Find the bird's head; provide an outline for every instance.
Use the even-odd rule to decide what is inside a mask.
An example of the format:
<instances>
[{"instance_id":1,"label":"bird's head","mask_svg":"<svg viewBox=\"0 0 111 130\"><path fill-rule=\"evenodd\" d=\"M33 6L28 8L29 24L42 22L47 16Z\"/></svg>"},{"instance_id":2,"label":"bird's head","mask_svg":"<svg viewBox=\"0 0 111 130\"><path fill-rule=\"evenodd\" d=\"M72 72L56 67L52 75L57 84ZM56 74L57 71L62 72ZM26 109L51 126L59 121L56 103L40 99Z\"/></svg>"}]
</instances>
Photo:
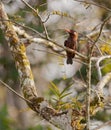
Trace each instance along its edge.
<instances>
[{"instance_id":1,"label":"bird's head","mask_svg":"<svg viewBox=\"0 0 111 130\"><path fill-rule=\"evenodd\" d=\"M65 29L66 33L67 31L72 38L73 36L76 41L78 38L78 34L75 30L69 29Z\"/></svg>"}]
</instances>

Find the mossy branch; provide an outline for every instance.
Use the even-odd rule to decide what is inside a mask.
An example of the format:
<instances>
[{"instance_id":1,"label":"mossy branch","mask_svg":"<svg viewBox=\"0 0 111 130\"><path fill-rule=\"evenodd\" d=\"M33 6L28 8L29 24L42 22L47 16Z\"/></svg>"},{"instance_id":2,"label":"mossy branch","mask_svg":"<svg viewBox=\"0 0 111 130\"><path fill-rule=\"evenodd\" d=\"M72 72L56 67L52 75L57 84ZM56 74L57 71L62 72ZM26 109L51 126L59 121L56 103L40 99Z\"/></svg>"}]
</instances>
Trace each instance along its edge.
<instances>
[{"instance_id":1,"label":"mossy branch","mask_svg":"<svg viewBox=\"0 0 111 130\"><path fill-rule=\"evenodd\" d=\"M4 7L1 1L0 3L0 17L1 21L0 22L0 26L3 31L9 46L11 52L13 56L19 75L21 86L22 91L25 99L28 100L27 103L31 109L35 111L40 116L45 119L49 122L58 127L64 130L73 130L72 126L71 125L71 114L68 112L57 112L45 101L43 97L39 97L36 89L32 73L30 66L30 63L27 57L26 53L26 49L24 43L20 42L20 40L17 35L14 29L12 24L9 20L7 15L5 12Z\"/></svg>"}]
</instances>

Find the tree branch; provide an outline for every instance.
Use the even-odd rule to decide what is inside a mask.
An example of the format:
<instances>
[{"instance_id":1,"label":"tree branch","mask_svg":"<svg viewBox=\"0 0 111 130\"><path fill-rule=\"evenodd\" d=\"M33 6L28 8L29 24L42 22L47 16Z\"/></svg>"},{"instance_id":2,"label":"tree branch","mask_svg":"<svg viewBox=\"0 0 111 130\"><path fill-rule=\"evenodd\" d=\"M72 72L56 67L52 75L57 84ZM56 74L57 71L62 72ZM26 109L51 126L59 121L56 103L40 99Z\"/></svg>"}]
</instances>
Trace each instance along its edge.
<instances>
[{"instance_id":1,"label":"tree branch","mask_svg":"<svg viewBox=\"0 0 111 130\"><path fill-rule=\"evenodd\" d=\"M42 20L41 16L39 15L38 10L36 10L24 0L21 0L24 4L34 12L38 17L40 21L41 22L45 32L46 39L49 39L48 33L45 25L43 21Z\"/></svg>"},{"instance_id":2,"label":"tree branch","mask_svg":"<svg viewBox=\"0 0 111 130\"><path fill-rule=\"evenodd\" d=\"M111 55L105 55L107 56L103 56L99 58L98 59L96 63L96 67L97 69L99 80L101 80L102 76L101 70L100 63L102 60L111 58Z\"/></svg>"},{"instance_id":3,"label":"tree branch","mask_svg":"<svg viewBox=\"0 0 111 130\"><path fill-rule=\"evenodd\" d=\"M105 126L109 126L107 125L111 126L111 121L108 121L99 126L93 129L94 130L98 130L105 127Z\"/></svg>"},{"instance_id":4,"label":"tree branch","mask_svg":"<svg viewBox=\"0 0 111 130\"><path fill-rule=\"evenodd\" d=\"M86 0L73 0L75 1L87 4L92 5L105 9L106 11L111 12L111 9L99 4L97 4L97 3Z\"/></svg>"},{"instance_id":5,"label":"tree branch","mask_svg":"<svg viewBox=\"0 0 111 130\"><path fill-rule=\"evenodd\" d=\"M14 93L23 100L27 102L32 103L30 101L26 99L22 96L19 94L13 89L8 85L1 80L0 79L1 84L2 84L7 88Z\"/></svg>"},{"instance_id":6,"label":"tree branch","mask_svg":"<svg viewBox=\"0 0 111 130\"><path fill-rule=\"evenodd\" d=\"M87 130L90 130L90 108L91 98L90 100L91 96L90 98L91 94L91 63L92 63L91 59L91 55L89 54L88 68L87 71L87 90L86 103L86 107L87 111L86 114L87 112L86 116L87 126L86 125Z\"/></svg>"},{"instance_id":7,"label":"tree branch","mask_svg":"<svg viewBox=\"0 0 111 130\"><path fill-rule=\"evenodd\" d=\"M40 116L45 119L49 122L58 127L64 130L73 130L72 126L71 125L71 117L72 113L69 111L61 112L57 112L45 101L43 97L39 97L35 86L33 77L32 72L31 70L29 61L26 55L26 50L24 44L21 42L20 41L13 27L11 22L9 22L8 17L4 10L4 7L1 1L0 3L0 19L4 19L0 21L0 26L4 33L7 41L15 62L17 70L18 70L19 76L20 78L22 91L24 95L24 98L30 102L27 102L27 103L31 109L35 111Z\"/></svg>"},{"instance_id":8,"label":"tree branch","mask_svg":"<svg viewBox=\"0 0 111 130\"><path fill-rule=\"evenodd\" d=\"M111 80L111 72L109 73L108 73L102 78L101 78L100 82L98 82L97 86L96 84L96 89L98 94L103 96L103 89L107 83Z\"/></svg>"}]
</instances>

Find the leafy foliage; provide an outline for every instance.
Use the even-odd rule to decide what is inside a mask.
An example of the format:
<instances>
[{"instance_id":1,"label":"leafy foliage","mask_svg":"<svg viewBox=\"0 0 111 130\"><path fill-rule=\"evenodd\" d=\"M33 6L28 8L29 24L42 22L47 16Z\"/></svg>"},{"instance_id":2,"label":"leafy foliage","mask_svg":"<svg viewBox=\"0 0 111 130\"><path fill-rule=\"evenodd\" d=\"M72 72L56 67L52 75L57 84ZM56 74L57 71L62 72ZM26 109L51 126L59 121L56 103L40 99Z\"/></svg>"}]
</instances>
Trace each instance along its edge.
<instances>
[{"instance_id":1,"label":"leafy foliage","mask_svg":"<svg viewBox=\"0 0 111 130\"><path fill-rule=\"evenodd\" d=\"M71 86L71 85L65 88L60 92L59 87L58 89L58 85L57 87L53 82L50 82L50 85L52 86L49 87L51 91L52 91L54 96L56 96L52 99L56 102L54 106L56 107L56 109L60 110L66 107L66 106L68 107L71 105L65 101L64 102L64 98L65 98L71 94L73 92L68 92L68 91Z\"/></svg>"}]
</instances>

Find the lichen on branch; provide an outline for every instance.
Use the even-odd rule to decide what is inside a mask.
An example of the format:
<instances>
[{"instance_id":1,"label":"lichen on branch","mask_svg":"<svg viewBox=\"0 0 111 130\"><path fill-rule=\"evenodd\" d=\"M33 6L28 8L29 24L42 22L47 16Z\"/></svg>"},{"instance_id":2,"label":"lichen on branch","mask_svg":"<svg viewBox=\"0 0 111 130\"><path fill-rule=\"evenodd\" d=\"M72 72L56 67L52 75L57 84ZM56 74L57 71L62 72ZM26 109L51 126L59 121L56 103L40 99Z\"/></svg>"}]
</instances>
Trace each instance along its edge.
<instances>
[{"instance_id":1,"label":"lichen on branch","mask_svg":"<svg viewBox=\"0 0 111 130\"><path fill-rule=\"evenodd\" d=\"M26 99L27 103L31 109L32 109L40 116L45 119L49 122L58 127L64 130L73 130L72 126L71 125L71 113L69 117L69 112L58 112L49 105L47 101L45 101L43 97L39 97L36 89L34 81L33 76L30 65L30 63L27 57L26 53L26 49L24 43L21 42L16 33L13 27L13 25L9 20L7 15L4 9L2 2L0 2L0 26L2 30L4 33L6 39L8 43L9 48L13 56L17 70L18 70L21 86L22 91L25 99Z\"/></svg>"},{"instance_id":2,"label":"lichen on branch","mask_svg":"<svg viewBox=\"0 0 111 130\"><path fill-rule=\"evenodd\" d=\"M7 21L8 19L8 17L4 10L3 4L1 2L0 4L0 20L1 18L0 24L7 40L8 42L9 47L12 54L14 58L16 66L17 69L19 74L21 85L23 91L24 97L28 99L29 100L33 98L33 96L37 96L37 92L35 88L35 84L34 84L32 72L31 72L29 60L27 58L24 44L20 42L20 41L17 35L14 30L11 22ZM32 87L29 87L30 86Z\"/></svg>"}]
</instances>

